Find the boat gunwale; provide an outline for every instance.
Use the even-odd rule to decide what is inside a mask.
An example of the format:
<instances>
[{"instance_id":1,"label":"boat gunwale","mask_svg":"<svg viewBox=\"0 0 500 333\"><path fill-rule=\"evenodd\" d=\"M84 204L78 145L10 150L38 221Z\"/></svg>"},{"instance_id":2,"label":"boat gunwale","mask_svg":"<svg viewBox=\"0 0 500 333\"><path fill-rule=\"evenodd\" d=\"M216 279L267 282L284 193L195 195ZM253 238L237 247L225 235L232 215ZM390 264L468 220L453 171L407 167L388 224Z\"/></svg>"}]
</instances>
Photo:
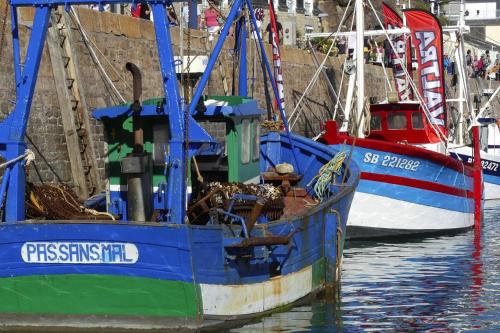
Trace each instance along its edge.
<instances>
[{"instance_id":1,"label":"boat gunwale","mask_svg":"<svg viewBox=\"0 0 500 333\"><path fill-rule=\"evenodd\" d=\"M148 222L136 221L122 221L100 220L24 220L26 221L6 222L0 224L0 228L9 226L12 227L24 225L59 225L70 224L75 225L79 224L98 225L113 225L123 227L129 226L160 227L164 227L179 228L185 226L193 228L200 228L217 229L221 227L221 225L197 225L186 223L187 224L166 223L147 221ZM326 206L330 206L342 200L352 192L354 192L359 181L359 177L358 176L354 184L339 184L340 191L326 200L312 207L304 214L298 215L291 218L280 219L260 224L256 224L254 228L266 228L273 225L285 222L291 222L309 217L324 209Z\"/></svg>"},{"instance_id":2,"label":"boat gunwale","mask_svg":"<svg viewBox=\"0 0 500 333\"><path fill-rule=\"evenodd\" d=\"M292 218L287 218L271 221L261 224L256 224L254 228L264 228L286 222L291 222L307 218L315 214L329 206L339 202L351 193L355 191L360 179L360 170L352 159L347 167L345 161L343 164L345 168L344 171L349 173L344 183L332 185L339 188L339 192L320 203L308 209L306 213L295 216ZM10 222L5 222L0 224L0 228L8 226L33 225L54 225L73 224L108 225L125 226L166 227L179 228L183 226L187 226L193 228L201 228L216 229L221 227L221 225L196 225L188 223L182 224L147 221L122 221L100 220L92 220L30 220ZM315 142L303 142L301 137L298 137L292 134L293 140L302 141L301 144L308 145L314 144L312 148L320 151L325 154L334 156L332 149ZM280 133L280 140L288 140L283 133ZM260 136L265 138L260 142L265 142L266 134Z\"/></svg>"},{"instance_id":3,"label":"boat gunwale","mask_svg":"<svg viewBox=\"0 0 500 333\"><path fill-rule=\"evenodd\" d=\"M429 161L443 166L464 174L469 177L473 178L474 167L473 165L458 161L450 156L439 153L419 147L408 144L397 143L372 139L366 138L355 138L355 146L362 148L370 149L419 158L429 160ZM335 140L329 139L324 141L329 145L334 145L351 144L354 142L354 138L350 136L339 134Z\"/></svg>"}]
</instances>

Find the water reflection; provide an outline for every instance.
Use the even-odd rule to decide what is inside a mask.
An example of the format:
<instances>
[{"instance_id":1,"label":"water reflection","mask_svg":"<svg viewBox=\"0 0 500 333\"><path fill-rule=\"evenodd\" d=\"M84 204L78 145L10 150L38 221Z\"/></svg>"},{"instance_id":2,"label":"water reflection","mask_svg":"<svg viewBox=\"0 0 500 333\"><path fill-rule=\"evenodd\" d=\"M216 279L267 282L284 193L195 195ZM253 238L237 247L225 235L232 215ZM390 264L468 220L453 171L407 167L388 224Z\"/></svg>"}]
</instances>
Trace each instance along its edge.
<instances>
[{"instance_id":1,"label":"water reflection","mask_svg":"<svg viewBox=\"0 0 500 333\"><path fill-rule=\"evenodd\" d=\"M411 331L442 332L466 331L500 332L500 246L500 208L486 209L484 226L480 235L472 231L458 235L427 238L403 242L351 242L345 252L343 266L341 301L317 300L306 306L295 307L290 311L269 316L257 323L233 330L233 332L403 332Z\"/></svg>"}]
</instances>

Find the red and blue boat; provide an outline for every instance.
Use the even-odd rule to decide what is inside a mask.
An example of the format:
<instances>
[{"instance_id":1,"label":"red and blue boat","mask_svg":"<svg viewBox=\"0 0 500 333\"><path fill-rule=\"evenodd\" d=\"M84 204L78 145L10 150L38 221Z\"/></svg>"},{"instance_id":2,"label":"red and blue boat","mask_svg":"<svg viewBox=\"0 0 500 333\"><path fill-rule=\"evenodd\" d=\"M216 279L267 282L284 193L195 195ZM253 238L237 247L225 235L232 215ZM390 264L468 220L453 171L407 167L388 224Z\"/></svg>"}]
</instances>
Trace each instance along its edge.
<instances>
[{"instance_id":1,"label":"red and blue boat","mask_svg":"<svg viewBox=\"0 0 500 333\"><path fill-rule=\"evenodd\" d=\"M430 150L431 146L436 147L440 144L433 143L432 131L418 103L372 104L371 111L371 132L366 138L356 138L338 132L336 121L326 122L326 132L321 139L335 149L345 149L346 145L352 145L352 158L358 165L361 171L361 179L354 198L348 224L348 239L361 238L384 237L461 231L474 226L477 199L474 195L478 175L474 166L460 161L440 152Z\"/></svg>"},{"instance_id":2,"label":"red and blue boat","mask_svg":"<svg viewBox=\"0 0 500 333\"><path fill-rule=\"evenodd\" d=\"M361 171L361 180L352 204L353 210L348 222L348 238L366 238L451 232L457 232L480 224L482 212L482 179L478 143L479 133L477 125L473 128L474 138L474 164L459 161L448 155L447 148L447 123L444 87L442 29L438 19L430 13L422 10L409 9L403 11L410 34L410 40L416 52L418 76L418 86L407 84L412 80L409 44L400 32L394 34L390 42L393 48L392 61L399 101L384 102L370 105L368 126L363 125L365 112L362 47L364 25L362 15L357 15L357 39L356 78L358 82L356 120L351 134L338 132L335 120L328 122L321 140L334 149L340 149L352 144L352 158L358 165ZM383 3L386 28L403 27L403 21L396 12ZM363 8L359 0L355 12L362 14ZM347 118L342 129L348 129L349 114L346 110ZM419 102L411 101L414 96Z\"/></svg>"}]
</instances>

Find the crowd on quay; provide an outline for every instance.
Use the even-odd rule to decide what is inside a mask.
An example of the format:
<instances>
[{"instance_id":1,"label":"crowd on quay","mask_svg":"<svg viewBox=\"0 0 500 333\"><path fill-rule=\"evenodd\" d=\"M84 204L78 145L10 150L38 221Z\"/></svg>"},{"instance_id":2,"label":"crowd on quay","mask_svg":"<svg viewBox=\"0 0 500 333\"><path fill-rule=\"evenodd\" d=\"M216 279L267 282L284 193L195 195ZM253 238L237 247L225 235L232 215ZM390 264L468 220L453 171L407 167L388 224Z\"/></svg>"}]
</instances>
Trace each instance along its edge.
<instances>
[{"instance_id":1,"label":"crowd on quay","mask_svg":"<svg viewBox=\"0 0 500 333\"><path fill-rule=\"evenodd\" d=\"M479 55L473 55L472 50L468 50L466 57L467 70L470 78L482 78L500 81L500 53L497 53L495 59L491 58L489 49ZM387 67L392 67L394 58L391 56L393 52L389 40L379 40L368 37L364 38L364 55L365 63L371 63L377 65L383 65ZM345 53L348 59L355 59L356 38L354 34L347 37L341 36L335 39L335 44L332 52L334 56ZM454 75L456 71L456 65L449 56L445 54L443 61L444 70L450 75ZM317 43L317 49L325 53L331 43L326 43L326 47L321 43ZM321 41L325 44L325 39ZM353 30L356 30L354 25Z\"/></svg>"},{"instance_id":2,"label":"crowd on quay","mask_svg":"<svg viewBox=\"0 0 500 333\"><path fill-rule=\"evenodd\" d=\"M472 78L479 77L500 80L500 53L497 54L495 59L491 59L489 49L479 55L468 50L466 57L468 75ZM204 10L198 5L197 23L198 27L208 33L208 40L212 42L226 20L219 7L218 0L207 0L208 5ZM392 48L388 40L369 37L364 38L364 62L389 67L393 66ZM356 39L354 35L336 37L332 55L346 54L349 59L355 58ZM273 38L271 23L268 23L264 30L263 27L265 16L264 8L256 8L254 12L257 25L256 32L253 28L250 38L256 39L258 34L271 45ZM167 13L170 25L176 26L182 25L186 27L189 25L189 9L187 1L181 7L180 19L173 5L168 6ZM143 2L135 6L123 5L128 9L124 11L137 19L153 20L151 9L147 3ZM455 65L447 55L444 55L444 69L450 74L455 74ZM322 39L316 46L318 50L325 53L333 41L331 39ZM276 19L279 44L283 45L283 25ZM235 28L233 24L228 34L233 35ZM92 9L99 10L99 5L89 5ZM111 5L105 5L102 10L109 11ZM354 25L352 31L357 30Z\"/></svg>"},{"instance_id":3,"label":"crowd on quay","mask_svg":"<svg viewBox=\"0 0 500 333\"><path fill-rule=\"evenodd\" d=\"M466 59L467 69L469 77L473 78L477 77L487 79L493 79L500 82L500 53L497 53L496 57L494 61L491 60L489 49L479 56L477 54L473 54L469 49L466 55Z\"/></svg>"},{"instance_id":4,"label":"crowd on quay","mask_svg":"<svg viewBox=\"0 0 500 333\"><path fill-rule=\"evenodd\" d=\"M390 43L386 40L375 39L370 37L365 37L363 48L364 62L379 65L383 64L387 67L392 66L391 51ZM348 37L340 36L335 39L335 44L332 52L335 56L343 54L347 55L348 59L355 59L356 50L356 35L349 35ZM324 47L318 46L319 51L324 51ZM353 25L353 31L357 28Z\"/></svg>"},{"instance_id":5,"label":"crowd on quay","mask_svg":"<svg viewBox=\"0 0 500 333\"><path fill-rule=\"evenodd\" d=\"M208 36L209 41L214 40L214 36L220 32L221 28L225 21L224 16L219 8L219 4L217 0L207 1L208 5L202 13L197 15L197 24L200 29L208 32ZM154 20L152 15L150 6L145 2L141 2L134 6L128 5L122 5L126 8L125 13L135 18L147 20ZM271 44L272 42L271 24L269 23L264 31L262 28L265 16L263 8L256 8L254 11L256 17L258 34ZM180 26L180 22L175 7L171 5L167 7L168 20L171 26ZM189 26L189 7L185 2L181 9L181 13L182 25L185 27ZM279 39L279 43L283 44L283 28L280 22L276 21ZM89 5L89 9L110 11L112 7L108 4L100 8L99 5ZM257 38L257 33L253 28L251 38ZM230 36L234 34L234 23L229 32ZM200 5L198 5L198 13L200 13Z\"/></svg>"}]
</instances>

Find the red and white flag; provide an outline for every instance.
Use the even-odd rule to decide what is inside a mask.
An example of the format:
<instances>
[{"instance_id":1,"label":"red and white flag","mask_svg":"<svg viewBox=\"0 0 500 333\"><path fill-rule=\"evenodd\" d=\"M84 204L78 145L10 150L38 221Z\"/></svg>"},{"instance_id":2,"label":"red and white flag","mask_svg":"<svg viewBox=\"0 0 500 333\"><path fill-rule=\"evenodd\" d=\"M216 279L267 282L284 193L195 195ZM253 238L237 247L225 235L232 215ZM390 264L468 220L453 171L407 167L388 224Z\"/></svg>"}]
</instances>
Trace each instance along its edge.
<instances>
[{"instance_id":1,"label":"red and white flag","mask_svg":"<svg viewBox=\"0 0 500 333\"><path fill-rule=\"evenodd\" d=\"M272 40L273 61L274 69L274 78L276 86L278 91L278 95L275 101L277 109L278 107L278 97L281 104L284 112L285 107L284 100L285 102L284 92L283 77L281 64L281 60L279 48L279 34L275 17L273 0L269 0L269 11L271 28Z\"/></svg>"},{"instance_id":2,"label":"red and white flag","mask_svg":"<svg viewBox=\"0 0 500 333\"><path fill-rule=\"evenodd\" d=\"M432 14L426 11L413 9L404 11L407 25L411 32L413 45L416 51L418 66L419 91L429 112L430 122L438 127L443 136L447 137L447 127L444 78L443 63L443 51L442 28L437 18Z\"/></svg>"},{"instance_id":3,"label":"red and white flag","mask_svg":"<svg viewBox=\"0 0 500 333\"><path fill-rule=\"evenodd\" d=\"M390 57L392 64L395 82L398 95L400 101L406 101L413 100L413 91L409 85L409 81L406 76L402 66L401 61L406 61L406 68L411 78L412 76L411 45L409 41L407 42L404 34L392 35L391 41L395 47L398 57L391 48ZM383 2L382 5L382 9L384 17L384 25L385 29L403 28L403 22L400 16L389 6Z\"/></svg>"}]
</instances>

